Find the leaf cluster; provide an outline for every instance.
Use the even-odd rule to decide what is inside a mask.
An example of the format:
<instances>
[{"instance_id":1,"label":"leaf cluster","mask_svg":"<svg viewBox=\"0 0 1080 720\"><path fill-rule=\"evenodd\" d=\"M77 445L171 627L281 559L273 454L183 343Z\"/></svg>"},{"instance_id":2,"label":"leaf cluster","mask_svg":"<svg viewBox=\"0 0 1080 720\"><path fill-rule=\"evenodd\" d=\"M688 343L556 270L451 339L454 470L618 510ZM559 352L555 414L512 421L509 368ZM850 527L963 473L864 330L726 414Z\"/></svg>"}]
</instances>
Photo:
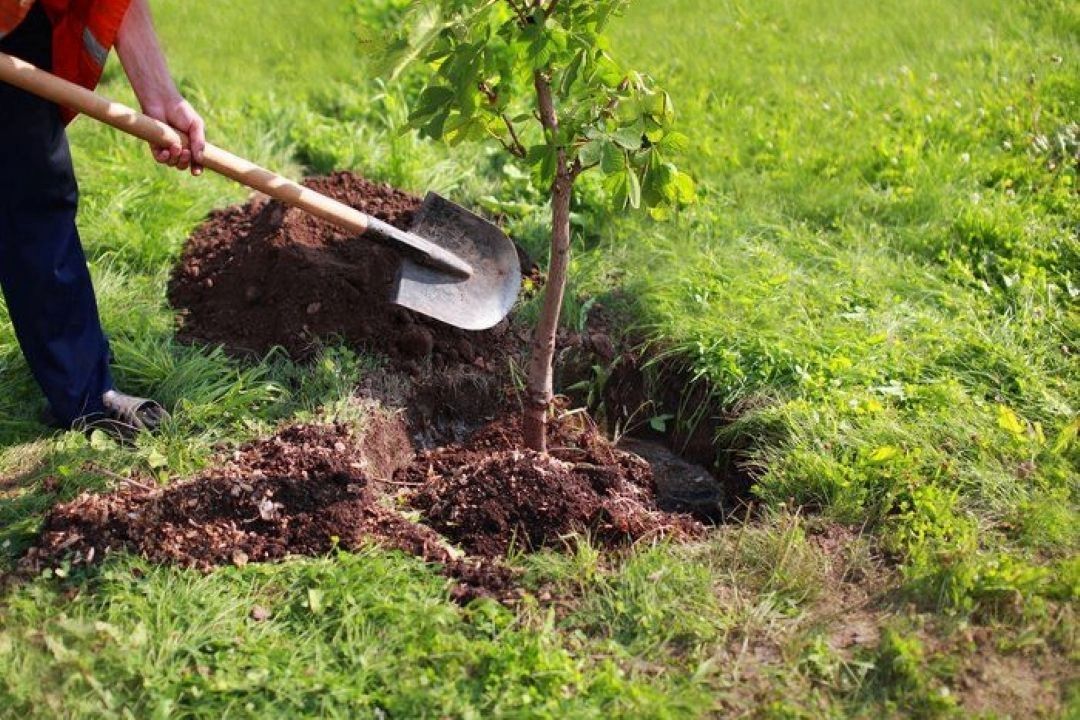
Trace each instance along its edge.
<instances>
[{"instance_id":1,"label":"leaf cluster","mask_svg":"<svg viewBox=\"0 0 1080 720\"><path fill-rule=\"evenodd\" d=\"M419 60L431 71L409 117L409 124L423 135L455 145L467 141L497 140L511 155L529 167L537 187L550 188L559 170L560 153L571 181L581 173L595 168L603 173L611 202L617 208L649 208L659 217L669 208L695 201L694 181L673 162L688 146L687 136L675 130L676 114L670 95L642 73L626 69L613 58L604 32L611 20L625 10L630 0L429 0L414 4L394 49L398 69ZM552 113L544 117L545 93Z\"/></svg>"}]
</instances>

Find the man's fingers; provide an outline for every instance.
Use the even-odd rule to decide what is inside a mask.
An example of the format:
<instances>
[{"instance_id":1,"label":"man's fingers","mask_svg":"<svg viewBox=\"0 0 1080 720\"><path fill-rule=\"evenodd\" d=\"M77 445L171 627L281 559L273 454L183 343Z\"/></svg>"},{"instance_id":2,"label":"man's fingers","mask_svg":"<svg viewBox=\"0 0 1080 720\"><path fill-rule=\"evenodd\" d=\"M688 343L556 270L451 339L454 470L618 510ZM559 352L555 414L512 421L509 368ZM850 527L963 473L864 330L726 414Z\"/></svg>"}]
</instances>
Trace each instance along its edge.
<instances>
[{"instance_id":1,"label":"man's fingers","mask_svg":"<svg viewBox=\"0 0 1080 720\"><path fill-rule=\"evenodd\" d=\"M170 157L170 163L168 164L175 166L182 156L184 149L182 145L176 144L169 147Z\"/></svg>"},{"instance_id":2,"label":"man's fingers","mask_svg":"<svg viewBox=\"0 0 1080 720\"><path fill-rule=\"evenodd\" d=\"M202 171L202 158L205 147L205 127L202 119L197 114L189 130L189 145L192 161L191 165L192 175L200 175Z\"/></svg>"},{"instance_id":3,"label":"man's fingers","mask_svg":"<svg viewBox=\"0 0 1080 720\"><path fill-rule=\"evenodd\" d=\"M158 162L169 166L176 166L178 160L180 156L182 148L179 144L166 147L157 147L153 149L153 155Z\"/></svg>"},{"instance_id":4,"label":"man's fingers","mask_svg":"<svg viewBox=\"0 0 1080 720\"><path fill-rule=\"evenodd\" d=\"M186 147L180 144L152 147L154 157L159 162L181 170L189 170L195 175L202 174L202 157L205 146L205 126L203 120L186 101L182 101L166 111L157 113L146 111L150 115L167 123L185 135L187 140Z\"/></svg>"},{"instance_id":5,"label":"man's fingers","mask_svg":"<svg viewBox=\"0 0 1080 720\"><path fill-rule=\"evenodd\" d=\"M189 140L189 147L194 160L201 162L203 152L205 148L205 127L204 122L201 117L195 116L189 128L188 134Z\"/></svg>"},{"instance_id":6,"label":"man's fingers","mask_svg":"<svg viewBox=\"0 0 1080 720\"><path fill-rule=\"evenodd\" d=\"M179 147L161 147L153 148L153 154L155 159L160 163L170 166L176 166L180 154Z\"/></svg>"}]
</instances>

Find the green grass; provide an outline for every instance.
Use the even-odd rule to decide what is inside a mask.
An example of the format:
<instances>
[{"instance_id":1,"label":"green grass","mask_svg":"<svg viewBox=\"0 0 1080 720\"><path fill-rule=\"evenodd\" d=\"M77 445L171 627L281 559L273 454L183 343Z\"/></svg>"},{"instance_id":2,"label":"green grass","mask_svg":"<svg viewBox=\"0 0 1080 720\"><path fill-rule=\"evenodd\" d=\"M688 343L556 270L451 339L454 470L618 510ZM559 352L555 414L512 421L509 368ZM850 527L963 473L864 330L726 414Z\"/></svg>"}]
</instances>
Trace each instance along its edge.
<instances>
[{"instance_id":1,"label":"green grass","mask_svg":"<svg viewBox=\"0 0 1080 720\"><path fill-rule=\"evenodd\" d=\"M740 714L789 717L961 714L978 693L1006 692L996 713L1077 712L1077 646L1080 354L1080 179L1080 11L1068 0L930 2L640 0L615 27L615 51L670 89L694 148L683 161L698 177L702 201L666 225L596 212L597 184L586 181L576 212L576 253L568 323L593 299L628 302L643 331L709 381L717 405L740 416L716 438L717 453L757 467L761 517L691 545L643 547L625 557L605 558L584 542L565 553L518 558L532 595L514 612L485 602L462 609L449 602L444 579L415 560L380 551L197 574L117 557L95 572L42 576L0 595L0 716L681 717ZM163 287L184 239L209 210L244 198L244 191L219 178L194 179L155 167L141 145L83 119L71 131L83 196L80 222L123 387L160 398L176 411L174 425L126 450L100 437L49 434L36 420L41 404L5 318L0 325L0 567L11 568L50 505L84 491L102 491L133 470L169 481L206 465L217 444L240 442L291 418L363 416L349 397L372 361L333 347L311 366L298 367L277 355L249 364L175 342ZM378 18L396 2L269 3L254 16L249 2L161 1L154 6L175 75L208 119L213 141L292 175L350 167L409 189L432 187L504 214L515 235L542 253L545 215L524 178L483 147L448 150L399 133L415 84L380 82L354 41L359 14ZM1007 663L1033 673L1032 684L1014 670L1015 692L963 680ZM103 90L132 101L114 63ZM869 638L851 645L836 640L850 627L868 627ZM264 623L249 618L255 603L272 611Z\"/></svg>"},{"instance_id":2,"label":"green grass","mask_svg":"<svg viewBox=\"0 0 1080 720\"><path fill-rule=\"evenodd\" d=\"M706 182L707 201L672 228L657 228L644 243L609 242L620 263L642 267L654 256L670 258L634 283L641 313L660 341L691 357L726 408L765 398L740 420L738 432L759 438L751 459L762 468L757 491L765 500L813 505L841 521L878 526L929 604L976 609L990 589L980 584L996 562L1031 564L1076 585L1075 563L1044 563L1034 522L1016 534L1023 509L1050 503L1075 517L1079 451L1075 436L1080 385L1076 356L1080 209L1075 135L1080 102L1075 6L1064 3L907 3L883 7L820 2L808 13L787 2L756 8L688 1L651 12L646 4L622 25L627 40L683 100L684 121L701 140L695 170ZM670 45L646 42L666 17L709 17ZM1045 523L1061 555L1075 556L1077 534L1054 531ZM1049 579L1022 589L1037 606L1038 591L1060 592Z\"/></svg>"}]
</instances>

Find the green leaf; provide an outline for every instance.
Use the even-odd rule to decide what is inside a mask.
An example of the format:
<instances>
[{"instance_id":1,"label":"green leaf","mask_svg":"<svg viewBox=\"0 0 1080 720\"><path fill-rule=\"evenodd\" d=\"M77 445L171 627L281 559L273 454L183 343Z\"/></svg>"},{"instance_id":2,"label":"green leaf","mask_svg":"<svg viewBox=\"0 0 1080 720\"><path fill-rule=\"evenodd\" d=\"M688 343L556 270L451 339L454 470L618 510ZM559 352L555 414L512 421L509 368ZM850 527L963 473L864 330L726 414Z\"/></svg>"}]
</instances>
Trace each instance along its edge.
<instances>
[{"instance_id":1,"label":"green leaf","mask_svg":"<svg viewBox=\"0 0 1080 720\"><path fill-rule=\"evenodd\" d=\"M669 206L659 205L650 208L648 212L652 219L659 222L664 222L669 220L672 216L672 212Z\"/></svg>"},{"instance_id":2,"label":"green leaf","mask_svg":"<svg viewBox=\"0 0 1080 720\"><path fill-rule=\"evenodd\" d=\"M485 126L484 122L473 115L454 115L444 129L444 138L452 147L466 140L485 136Z\"/></svg>"},{"instance_id":3,"label":"green leaf","mask_svg":"<svg viewBox=\"0 0 1080 720\"><path fill-rule=\"evenodd\" d=\"M999 427L1019 437L1024 435L1027 427L1011 409L1004 405L999 404L997 407L997 423Z\"/></svg>"},{"instance_id":4,"label":"green leaf","mask_svg":"<svg viewBox=\"0 0 1080 720\"><path fill-rule=\"evenodd\" d=\"M646 188L657 196L657 200L661 202L672 203L676 202L678 198L678 192L677 179L679 172L672 163L663 163L650 171L646 177ZM656 201L649 204L658 204Z\"/></svg>"},{"instance_id":5,"label":"green leaf","mask_svg":"<svg viewBox=\"0 0 1080 720\"><path fill-rule=\"evenodd\" d=\"M431 138L438 140L443 138L445 125L449 117L449 110L444 109L431 118L429 122L422 127L421 133Z\"/></svg>"},{"instance_id":6,"label":"green leaf","mask_svg":"<svg viewBox=\"0 0 1080 720\"><path fill-rule=\"evenodd\" d=\"M105 432L99 429L95 429L91 432L89 444L91 448L99 452L111 449L116 445Z\"/></svg>"},{"instance_id":7,"label":"green leaf","mask_svg":"<svg viewBox=\"0 0 1080 720\"><path fill-rule=\"evenodd\" d=\"M310 611L316 615L321 615L325 608L323 600L324 594L321 590L314 588L309 588L307 591L307 605Z\"/></svg>"},{"instance_id":8,"label":"green leaf","mask_svg":"<svg viewBox=\"0 0 1080 720\"><path fill-rule=\"evenodd\" d=\"M649 419L649 424L652 429L658 432L666 432L667 426L667 422L675 418L674 414L660 414Z\"/></svg>"},{"instance_id":9,"label":"green leaf","mask_svg":"<svg viewBox=\"0 0 1080 720\"><path fill-rule=\"evenodd\" d=\"M542 163L546 154L548 154L548 145L533 145L527 149L525 159L526 163L532 166L537 166Z\"/></svg>"},{"instance_id":10,"label":"green leaf","mask_svg":"<svg viewBox=\"0 0 1080 720\"><path fill-rule=\"evenodd\" d=\"M406 24L411 29L403 48L399 48L394 57L394 64L390 79L396 79L405 69L409 65L426 52L436 40L446 25L442 16L442 8L436 4L428 3L416 3L410 11Z\"/></svg>"},{"instance_id":11,"label":"green leaf","mask_svg":"<svg viewBox=\"0 0 1080 720\"><path fill-rule=\"evenodd\" d=\"M681 204L693 204L697 199L695 182L691 176L683 172L679 172L676 177L677 201Z\"/></svg>"},{"instance_id":12,"label":"green leaf","mask_svg":"<svg viewBox=\"0 0 1080 720\"><path fill-rule=\"evenodd\" d=\"M620 209L627 205L629 196L629 172L624 170L620 172L611 174L606 177L604 183L605 188L611 196L613 206Z\"/></svg>"},{"instance_id":13,"label":"green leaf","mask_svg":"<svg viewBox=\"0 0 1080 720\"><path fill-rule=\"evenodd\" d=\"M644 134L644 124L639 120L636 124L620 128L611 134L612 139L621 146L629 150L640 150Z\"/></svg>"},{"instance_id":14,"label":"green leaf","mask_svg":"<svg viewBox=\"0 0 1080 720\"><path fill-rule=\"evenodd\" d=\"M900 454L901 450L894 446L887 445L876 448L870 455L868 459L873 464L883 464Z\"/></svg>"},{"instance_id":15,"label":"green leaf","mask_svg":"<svg viewBox=\"0 0 1080 720\"><path fill-rule=\"evenodd\" d=\"M658 91L651 94L648 98L646 105L646 112L659 124L664 127L668 127L675 119L674 106L668 93L664 91Z\"/></svg>"},{"instance_id":16,"label":"green leaf","mask_svg":"<svg viewBox=\"0 0 1080 720\"><path fill-rule=\"evenodd\" d=\"M552 43L549 35L541 31L536 32L528 46L526 54L532 69L537 70L543 69L550 63L555 48Z\"/></svg>"},{"instance_id":17,"label":"green leaf","mask_svg":"<svg viewBox=\"0 0 1080 720\"><path fill-rule=\"evenodd\" d=\"M1055 440L1053 447L1053 452L1058 453L1063 452L1072 445L1080 434L1080 415L1071 422L1065 425Z\"/></svg>"},{"instance_id":18,"label":"green leaf","mask_svg":"<svg viewBox=\"0 0 1080 720\"><path fill-rule=\"evenodd\" d=\"M527 150L525 162L534 168L533 178L537 187L549 188L554 180L557 166L557 155L554 147L547 145L534 145Z\"/></svg>"},{"instance_id":19,"label":"green leaf","mask_svg":"<svg viewBox=\"0 0 1080 720\"><path fill-rule=\"evenodd\" d=\"M559 87L559 94L565 96L569 95L574 84L577 80L585 58L585 50L577 52L564 72Z\"/></svg>"},{"instance_id":20,"label":"green leaf","mask_svg":"<svg viewBox=\"0 0 1080 720\"><path fill-rule=\"evenodd\" d=\"M599 164L602 158L603 143L601 141L591 140L583 145L580 149L578 156L583 165L589 166Z\"/></svg>"},{"instance_id":21,"label":"green leaf","mask_svg":"<svg viewBox=\"0 0 1080 720\"><path fill-rule=\"evenodd\" d=\"M640 100L636 97L628 97L619 101L615 111L615 119L621 125L631 125L640 121L642 114L642 106Z\"/></svg>"},{"instance_id":22,"label":"green leaf","mask_svg":"<svg viewBox=\"0 0 1080 720\"><path fill-rule=\"evenodd\" d=\"M621 67L605 54L598 57L590 79L610 88L616 88L621 84L625 76Z\"/></svg>"},{"instance_id":23,"label":"green leaf","mask_svg":"<svg viewBox=\"0 0 1080 720\"><path fill-rule=\"evenodd\" d=\"M628 198L630 206L637 210L641 205L641 198L642 192L640 180L635 172L631 171L627 173L628 179Z\"/></svg>"},{"instance_id":24,"label":"green leaf","mask_svg":"<svg viewBox=\"0 0 1080 720\"><path fill-rule=\"evenodd\" d=\"M454 93L450 88L443 86L428 86L421 93L417 100L416 104L409 117L410 121L420 118L427 118L441 110L454 99Z\"/></svg>"},{"instance_id":25,"label":"green leaf","mask_svg":"<svg viewBox=\"0 0 1080 720\"><path fill-rule=\"evenodd\" d=\"M625 170L627 164L625 152L612 142L608 141L603 141L601 145L601 169L604 174L611 174Z\"/></svg>"},{"instance_id":26,"label":"green leaf","mask_svg":"<svg viewBox=\"0 0 1080 720\"><path fill-rule=\"evenodd\" d=\"M684 154L689 148L690 144L690 140L688 136L679 132L673 131L665 134L658 144L664 151L676 154Z\"/></svg>"},{"instance_id":27,"label":"green leaf","mask_svg":"<svg viewBox=\"0 0 1080 720\"><path fill-rule=\"evenodd\" d=\"M151 450L147 458L147 464L152 469L157 469L165 467L168 465L168 458L158 450L156 448Z\"/></svg>"}]
</instances>

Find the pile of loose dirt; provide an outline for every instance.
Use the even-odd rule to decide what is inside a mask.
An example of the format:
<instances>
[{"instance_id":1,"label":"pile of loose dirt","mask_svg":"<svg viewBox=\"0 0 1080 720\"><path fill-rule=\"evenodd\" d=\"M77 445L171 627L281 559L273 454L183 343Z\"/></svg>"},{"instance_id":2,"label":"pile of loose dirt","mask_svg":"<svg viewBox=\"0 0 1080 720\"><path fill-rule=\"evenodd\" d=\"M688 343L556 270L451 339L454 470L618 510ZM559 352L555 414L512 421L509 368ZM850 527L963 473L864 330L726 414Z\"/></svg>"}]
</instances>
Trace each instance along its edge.
<instances>
[{"instance_id":1,"label":"pile of loose dirt","mask_svg":"<svg viewBox=\"0 0 1080 720\"><path fill-rule=\"evenodd\" d=\"M507 601L519 596L513 572L500 562L510 547L532 549L562 545L569 533L588 532L594 540L611 547L658 534L685 537L697 534L702 527L688 517L658 510L648 463L610 445L584 415L566 415L551 427L549 456L521 449L519 420L514 416L489 424L465 443L423 453L402 467L396 432L377 425L362 438L345 425L296 425L238 449L211 470L165 488L131 482L110 495L85 494L57 506L47 515L40 538L21 563L30 572L62 563L89 564L119 550L137 553L152 561L208 570L216 566L276 560L292 555L323 555L336 549L355 550L371 542L441 564L446 575L456 581L452 594L461 601L484 595ZM403 499L423 512L425 524L413 522L396 510L393 496L403 487L416 487ZM451 541L470 553L464 557ZM386 477L397 466L393 479Z\"/></svg>"},{"instance_id":2,"label":"pile of loose dirt","mask_svg":"<svg viewBox=\"0 0 1080 720\"><path fill-rule=\"evenodd\" d=\"M169 283L168 298L179 314L178 338L222 345L233 353L262 354L279 345L295 358L304 360L325 340L333 338L386 355L397 366L407 366L430 358L436 365L475 364L482 368L500 363L500 359L519 342L509 334L506 321L490 331L464 332L391 304L388 300L400 260L398 254L368 239L357 237L280 202L257 199L213 213L191 236ZM305 185L402 229L408 229L421 199L384 184L374 183L349 172L305 180Z\"/></svg>"},{"instance_id":3,"label":"pile of loose dirt","mask_svg":"<svg viewBox=\"0 0 1080 720\"><path fill-rule=\"evenodd\" d=\"M187 481L163 488L131 485L109 495L83 494L71 502L56 506L46 519L41 537L22 565L31 570L51 565L66 557L75 564L92 562L116 550L134 551L152 561L208 570L215 566L281 559L289 555L322 555L338 547L352 551L372 541L443 565L447 575L458 581L454 594L464 600L483 594L505 599L513 594L512 572L497 563L460 560L436 531L412 522L379 501L379 495L364 469L369 461L358 438L345 426L298 425L241 448L222 466Z\"/></svg>"},{"instance_id":4,"label":"pile of loose dirt","mask_svg":"<svg viewBox=\"0 0 1080 720\"><path fill-rule=\"evenodd\" d=\"M422 512L426 522L471 553L485 557L502 557L512 546L532 550L547 546L561 546L570 533L583 532L604 545L617 545L659 535L691 536L702 528L686 516L663 512L656 505L655 487L648 462L612 446L584 415L566 415L550 427L548 456L521 448L520 420L516 417L500 419L479 431L467 443L440 448L420 455L415 463L398 473L399 478L422 485L409 502Z\"/></svg>"}]
</instances>

